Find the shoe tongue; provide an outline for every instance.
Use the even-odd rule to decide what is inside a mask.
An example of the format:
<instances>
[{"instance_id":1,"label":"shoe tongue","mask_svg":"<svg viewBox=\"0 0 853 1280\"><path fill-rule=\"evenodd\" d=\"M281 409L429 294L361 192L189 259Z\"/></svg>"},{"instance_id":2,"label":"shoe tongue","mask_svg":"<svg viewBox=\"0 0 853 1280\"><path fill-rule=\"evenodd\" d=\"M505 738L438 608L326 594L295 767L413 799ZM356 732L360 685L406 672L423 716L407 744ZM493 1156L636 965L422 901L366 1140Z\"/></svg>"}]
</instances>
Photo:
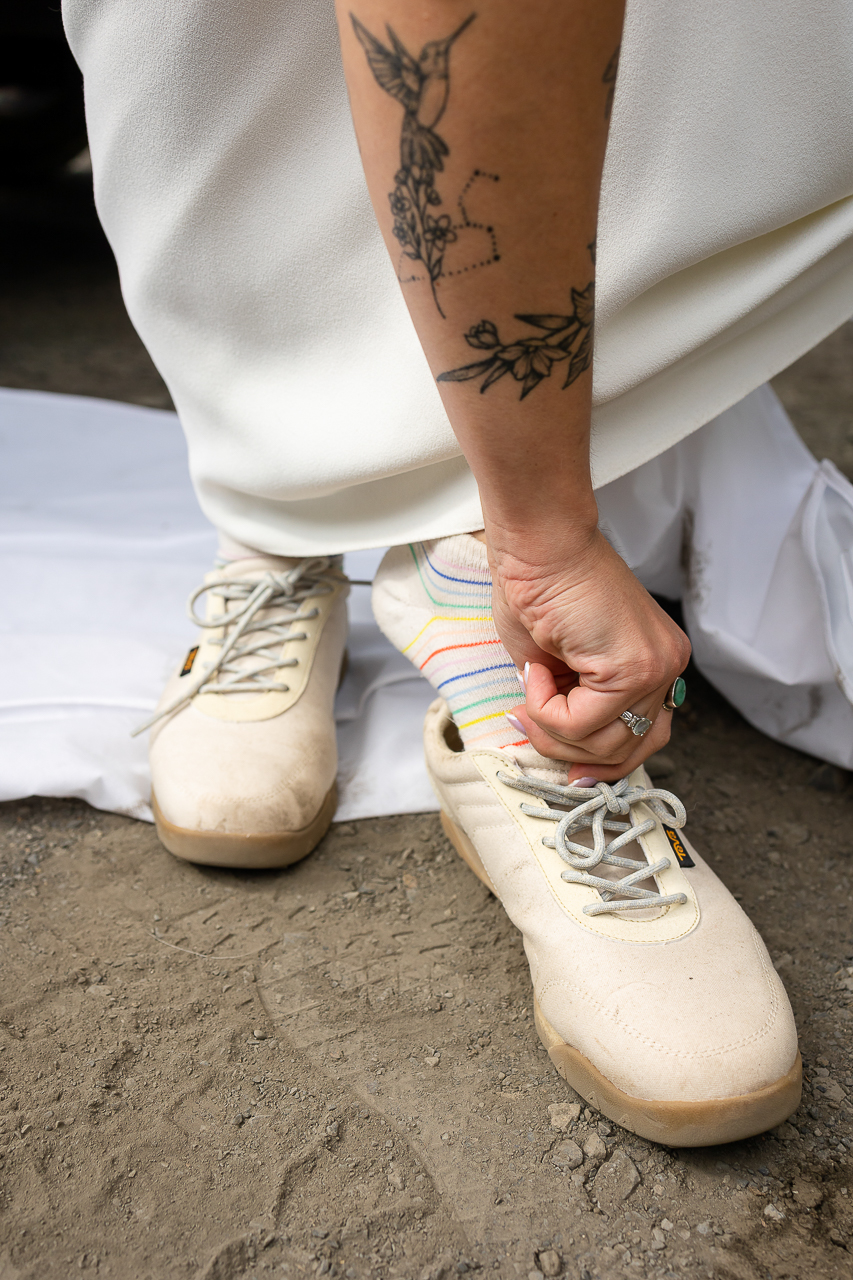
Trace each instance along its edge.
<instances>
[{"instance_id":1,"label":"shoe tongue","mask_svg":"<svg viewBox=\"0 0 853 1280\"><path fill-rule=\"evenodd\" d=\"M278 573L287 571L296 567L304 561L304 557L285 557L258 554L219 564L210 576L213 581L220 581L254 577L270 571Z\"/></svg>"},{"instance_id":2,"label":"shoe tongue","mask_svg":"<svg viewBox=\"0 0 853 1280\"><path fill-rule=\"evenodd\" d=\"M516 762L525 775L549 783L564 786L568 784L569 764L549 759L539 754L533 747L528 745L520 747L504 748L504 753Z\"/></svg>"}]
</instances>

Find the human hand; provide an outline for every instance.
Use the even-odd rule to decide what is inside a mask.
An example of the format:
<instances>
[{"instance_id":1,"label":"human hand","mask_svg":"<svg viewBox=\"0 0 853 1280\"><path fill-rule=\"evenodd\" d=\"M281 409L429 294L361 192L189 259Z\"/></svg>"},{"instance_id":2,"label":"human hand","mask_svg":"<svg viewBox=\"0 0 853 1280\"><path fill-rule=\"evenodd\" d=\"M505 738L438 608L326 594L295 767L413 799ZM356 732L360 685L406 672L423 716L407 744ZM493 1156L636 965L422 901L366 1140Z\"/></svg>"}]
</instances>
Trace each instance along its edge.
<instances>
[{"instance_id":1,"label":"human hand","mask_svg":"<svg viewBox=\"0 0 853 1280\"><path fill-rule=\"evenodd\" d=\"M690 654L690 640L649 595L597 528L578 545L574 538L548 552L547 562L540 553L529 558L502 549L507 540L486 529L493 580L493 613L499 635L516 665L526 672L526 702L512 711L535 749L546 757L571 762L570 780L587 775L608 781L623 777L664 745L670 736L671 714L661 708L672 682L686 667ZM653 726L640 738L618 717L626 710L649 718Z\"/></svg>"}]
</instances>

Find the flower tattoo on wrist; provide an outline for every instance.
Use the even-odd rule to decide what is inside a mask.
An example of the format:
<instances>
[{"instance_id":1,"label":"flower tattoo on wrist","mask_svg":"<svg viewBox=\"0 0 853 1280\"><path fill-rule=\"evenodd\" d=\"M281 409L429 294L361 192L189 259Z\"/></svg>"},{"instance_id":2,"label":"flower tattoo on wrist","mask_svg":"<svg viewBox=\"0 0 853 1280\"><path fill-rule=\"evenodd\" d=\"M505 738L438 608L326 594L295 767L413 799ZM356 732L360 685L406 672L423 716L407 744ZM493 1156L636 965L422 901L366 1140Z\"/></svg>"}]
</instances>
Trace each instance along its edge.
<instances>
[{"instance_id":1,"label":"flower tattoo on wrist","mask_svg":"<svg viewBox=\"0 0 853 1280\"><path fill-rule=\"evenodd\" d=\"M550 377L555 366L566 362L563 389L567 388L591 365L594 306L594 282L590 282L584 290L571 289L572 312L566 315L548 314L518 314L514 318L539 331L536 335L523 336L504 344L493 321L483 320L471 328L465 336L469 346L489 353L485 358L440 374L437 382L460 382L482 378L480 394L509 373L521 386L520 399L524 399L543 379Z\"/></svg>"}]
</instances>

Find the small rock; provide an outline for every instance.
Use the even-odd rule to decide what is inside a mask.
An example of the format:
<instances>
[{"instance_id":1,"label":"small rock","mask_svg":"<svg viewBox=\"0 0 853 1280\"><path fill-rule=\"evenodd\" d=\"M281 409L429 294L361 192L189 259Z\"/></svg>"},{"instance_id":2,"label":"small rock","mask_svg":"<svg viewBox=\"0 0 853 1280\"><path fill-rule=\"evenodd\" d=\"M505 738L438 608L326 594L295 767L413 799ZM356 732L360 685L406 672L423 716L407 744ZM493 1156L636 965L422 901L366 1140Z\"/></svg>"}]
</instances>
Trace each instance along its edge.
<instances>
[{"instance_id":1,"label":"small rock","mask_svg":"<svg viewBox=\"0 0 853 1280\"><path fill-rule=\"evenodd\" d=\"M537 1269L532 1269L528 1274L527 1280L544 1280L544 1276L542 1272Z\"/></svg>"},{"instance_id":2,"label":"small rock","mask_svg":"<svg viewBox=\"0 0 853 1280\"><path fill-rule=\"evenodd\" d=\"M784 844L797 846L806 843L810 837L810 830L804 823L780 823L773 829L778 837Z\"/></svg>"},{"instance_id":3,"label":"small rock","mask_svg":"<svg viewBox=\"0 0 853 1280\"><path fill-rule=\"evenodd\" d=\"M573 1141L567 1139L560 1143L551 1154L551 1158L554 1164L561 1168L572 1170L578 1168L583 1162L583 1154L579 1146Z\"/></svg>"},{"instance_id":4,"label":"small rock","mask_svg":"<svg viewBox=\"0 0 853 1280\"><path fill-rule=\"evenodd\" d=\"M820 1087L819 1091L823 1094L823 1096L833 1102L840 1103L846 1100L846 1094L842 1087L835 1081L829 1078L824 1078L819 1083Z\"/></svg>"},{"instance_id":5,"label":"small rock","mask_svg":"<svg viewBox=\"0 0 853 1280\"><path fill-rule=\"evenodd\" d=\"M538 1255L538 1263L540 1272L546 1277L551 1277L558 1276L562 1270L562 1259L559 1253L553 1249L541 1251Z\"/></svg>"},{"instance_id":6,"label":"small rock","mask_svg":"<svg viewBox=\"0 0 853 1280\"><path fill-rule=\"evenodd\" d=\"M710 1222L706 1221L697 1225L696 1228L697 1233L704 1236L707 1235L712 1234L713 1229Z\"/></svg>"},{"instance_id":7,"label":"small rock","mask_svg":"<svg viewBox=\"0 0 853 1280\"><path fill-rule=\"evenodd\" d=\"M829 1238L832 1243L838 1246L845 1247L847 1246L847 1237L839 1231L835 1226L829 1229Z\"/></svg>"},{"instance_id":8,"label":"small rock","mask_svg":"<svg viewBox=\"0 0 853 1280\"><path fill-rule=\"evenodd\" d=\"M419 1280L447 1280L452 1274L455 1268L449 1259L442 1258L423 1269L420 1274Z\"/></svg>"},{"instance_id":9,"label":"small rock","mask_svg":"<svg viewBox=\"0 0 853 1280\"><path fill-rule=\"evenodd\" d=\"M334 1121L327 1125L325 1129L326 1136L333 1137L337 1137L339 1133L339 1122Z\"/></svg>"},{"instance_id":10,"label":"small rock","mask_svg":"<svg viewBox=\"0 0 853 1280\"><path fill-rule=\"evenodd\" d=\"M597 1161L603 1160L607 1154L607 1149L605 1144L601 1138L596 1132L588 1135L583 1144L582 1148L583 1152L590 1160Z\"/></svg>"},{"instance_id":11,"label":"small rock","mask_svg":"<svg viewBox=\"0 0 853 1280\"><path fill-rule=\"evenodd\" d=\"M575 1122L580 1118L581 1105L561 1102L548 1105L551 1127L565 1131L571 1123Z\"/></svg>"},{"instance_id":12,"label":"small rock","mask_svg":"<svg viewBox=\"0 0 853 1280\"><path fill-rule=\"evenodd\" d=\"M787 1142L796 1140L799 1136L797 1129L788 1122L784 1122L773 1131L776 1137L781 1140Z\"/></svg>"},{"instance_id":13,"label":"small rock","mask_svg":"<svg viewBox=\"0 0 853 1280\"><path fill-rule=\"evenodd\" d=\"M318 1228L314 1228L311 1233L313 1237L320 1239L326 1239L330 1233L326 1230Z\"/></svg>"},{"instance_id":14,"label":"small rock","mask_svg":"<svg viewBox=\"0 0 853 1280\"><path fill-rule=\"evenodd\" d=\"M664 1231L670 1232L674 1229L674 1225L668 1218L663 1218L660 1224Z\"/></svg>"},{"instance_id":15,"label":"small rock","mask_svg":"<svg viewBox=\"0 0 853 1280\"><path fill-rule=\"evenodd\" d=\"M606 1211L612 1211L625 1201L640 1183L640 1176L636 1167L624 1151L617 1149L607 1162L603 1164L596 1175L593 1186L595 1198L602 1209Z\"/></svg>"},{"instance_id":16,"label":"small rock","mask_svg":"<svg viewBox=\"0 0 853 1280\"><path fill-rule=\"evenodd\" d=\"M665 1232L659 1227L654 1227L652 1231L652 1237L651 1248L654 1250L663 1250L666 1246L667 1240Z\"/></svg>"},{"instance_id":17,"label":"small rock","mask_svg":"<svg viewBox=\"0 0 853 1280\"><path fill-rule=\"evenodd\" d=\"M803 1207L810 1209L818 1208L824 1197L823 1189L819 1186L802 1178L794 1178L792 1189L794 1200Z\"/></svg>"},{"instance_id":18,"label":"small rock","mask_svg":"<svg viewBox=\"0 0 853 1280\"><path fill-rule=\"evenodd\" d=\"M773 961L775 969L780 972L792 967L794 963L793 958L790 953L784 953L775 960Z\"/></svg>"},{"instance_id":19,"label":"small rock","mask_svg":"<svg viewBox=\"0 0 853 1280\"><path fill-rule=\"evenodd\" d=\"M425 1064L433 1068L438 1066L440 1062L440 1054L435 1054L424 1059Z\"/></svg>"},{"instance_id":20,"label":"small rock","mask_svg":"<svg viewBox=\"0 0 853 1280\"><path fill-rule=\"evenodd\" d=\"M266 1040L268 1037L268 1033L264 1030L260 1028L253 1029L253 1035L256 1040Z\"/></svg>"},{"instance_id":21,"label":"small rock","mask_svg":"<svg viewBox=\"0 0 853 1280\"><path fill-rule=\"evenodd\" d=\"M772 1204L767 1204L764 1210L764 1217L765 1217L773 1221L780 1222L784 1220L785 1215L781 1212Z\"/></svg>"},{"instance_id":22,"label":"small rock","mask_svg":"<svg viewBox=\"0 0 853 1280\"><path fill-rule=\"evenodd\" d=\"M808 785L819 791L830 792L840 792L844 786L845 775L843 770L829 763L825 763L819 766L813 771L808 780Z\"/></svg>"}]
</instances>

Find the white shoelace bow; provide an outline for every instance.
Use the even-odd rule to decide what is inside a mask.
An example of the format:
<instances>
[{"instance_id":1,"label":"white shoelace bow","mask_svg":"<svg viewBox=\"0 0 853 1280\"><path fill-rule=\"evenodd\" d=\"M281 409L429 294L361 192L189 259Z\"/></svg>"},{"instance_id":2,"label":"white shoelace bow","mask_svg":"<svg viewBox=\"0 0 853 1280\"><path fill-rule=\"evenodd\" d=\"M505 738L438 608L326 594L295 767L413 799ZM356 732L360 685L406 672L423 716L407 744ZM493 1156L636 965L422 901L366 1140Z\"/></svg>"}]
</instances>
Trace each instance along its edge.
<instances>
[{"instance_id":1,"label":"white shoelace bow","mask_svg":"<svg viewBox=\"0 0 853 1280\"><path fill-rule=\"evenodd\" d=\"M307 639L306 632L293 631L294 625L316 618L318 608L302 611L308 598L329 594L341 579L329 577L329 571L340 566L340 557L316 557L303 560L290 569L277 572L269 570L259 579L251 581L236 577L200 586L190 597L187 607L188 616L200 628L222 630L222 637L211 641L222 648L215 662L205 663L199 675L180 696L132 732L135 736L186 704L199 692L218 693L271 691L287 692L290 686L273 677L280 669L298 666L299 659L293 656L283 657L283 645ZM198 616L194 608L199 598L209 592L225 600L225 612L209 619ZM259 616L282 610L285 616ZM246 658L256 658L257 664L249 667ZM237 607L229 609L231 602L237 602Z\"/></svg>"},{"instance_id":2,"label":"white shoelace bow","mask_svg":"<svg viewBox=\"0 0 853 1280\"><path fill-rule=\"evenodd\" d=\"M526 803L519 806L526 815L558 823L553 837L543 837L542 844L556 850L569 867L560 874L562 879L599 890L603 901L583 907L584 914L592 915L646 908L655 908L688 901L684 893L664 894L640 887L640 883L672 865L667 856L651 863L619 856L619 850L656 827L654 818L634 824L632 806L643 801L668 827L679 828L686 823L686 811L681 801L669 791L630 785L626 777L611 785L602 781L594 788L557 785L524 776L518 778L501 771L496 776L504 784L529 793L546 802L549 807L539 809ZM624 868L629 874L617 879L608 879L589 873L601 864ZM592 831L593 848L573 841L571 837L584 830ZM607 818L608 813L628 815L628 822ZM605 836L607 830L621 833L608 843ZM560 809L551 809L550 804L561 805Z\"/></svg>"}]
</instances>

